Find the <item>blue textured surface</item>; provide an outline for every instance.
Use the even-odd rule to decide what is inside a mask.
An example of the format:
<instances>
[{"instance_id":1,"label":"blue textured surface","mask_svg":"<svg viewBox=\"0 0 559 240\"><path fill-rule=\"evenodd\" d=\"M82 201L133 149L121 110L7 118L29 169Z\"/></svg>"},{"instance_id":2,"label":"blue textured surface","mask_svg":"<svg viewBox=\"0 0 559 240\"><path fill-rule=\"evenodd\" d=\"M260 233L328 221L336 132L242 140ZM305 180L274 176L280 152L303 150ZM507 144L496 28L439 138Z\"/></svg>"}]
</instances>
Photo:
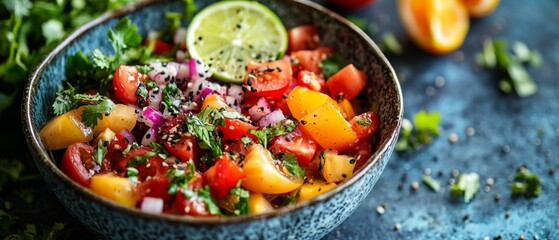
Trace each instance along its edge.
<instances>
[{"instance_id":1,"label":"blue textured surface","mask_svg":"<svg viewBox=\"0 0 559 240\"><path fill-rule=\"evenodd\" d=\"M392 31L403 44L406 52L402 55L388 57L401 79L405 105L405 117L410 118L416 112L423 109L441 112L442 117L441 134L431 145L409 154L394 154L372 192L361 207L339 227L328 235L327 239L482 239L487 236L491 238L503 234L504 239L519 239L521 234L528 239L559 239L559 173L547 174L550 167L559 167L559 82L557 78L559 63L559 26L559 1L535 1L505 0L492 15L472 22L466 42L459 50L465 58L460 62L460 52L443 56L434 56L421 52L407 40L395 11L395 1L379 0L377 3L357 12L348 12L343 15L363 17L379 24L381 32ZM496 77L491 72L475 66L474 55L481 50L481 42L484 37L504 37L510 41L519 40L540 51L544 60L543 68L530 70L539 88L538 94L525 99L503 93L498 90ZM461 172L478 172L483 187L468 205L449 196L447 183L453 168ZM538 198L530 199L512 197L510 188L512 175L523 163L543 178L543 192ZM436 194L421 183L421 178L425 168L431 168L431 176L440 182L444 190ZM482 191L486 179L492 177L495 181L489 192ZM449 142L447 136L455 132L460 139L454 145ZM389 205L383 215L378 215L375 208L383 204ZM445 81L444 87L435 87L436 76L442 76ZM409 184L414 181L420 182L420 190L413 193ZM475 128L475 134L470 137L465 133L468 127ZM432 96L426 95L426 89L430 87L435 90ZM506 144L511 151L505 154L502 150ZM402 225L399 231L392 230L395 224ZM539 137L536 131L541 128L545 134ZM502 197L497 203L494 199L496 193ZM508 210L511 217L505 217Z\"/></svg>"},{"instance_id":2,"label":"blue textured surface","mask_svg":"<svg viewBox=\"0 0 559 240\"><path fill-rule=\"evenodd\" d=\"M404 45L405 54L401 56L388 56L397 72L402 74L406 116L410 117L420 109L440 111L442 116L442 134L430 145L410 154L394 154L372 192L358 209L343 224L327 235L324 239L482 239L487 236L492 238L502 233L505 239L518 239L522 233L527 239L559 239L559 173L548 175L549 167L559 168L559 82L557 78L559 63L559 26L559 1L553 0L528 1L516 0L503 0L496 12L485 18L473 21L465 44L460 50L464 57L463 61L455 61L461 57L457 53L444 56L435 56L423 53L407 41L395 11L395 3L391 0L377 0L376 4L355 12L344 14L364 17L379 24L381 32L392 31ZM540 89L535 96L525 99L502 94L497 87L497 79L490 72L475 67L473 55L481 49L480 43L483 36L499 37L526 42L530 48L537 48L543 54L544 64L541 69L531 71ZM43 188L37 202L32 206L15 203L23 214L32 215L37 223L67 222L74 228L73 236L88 240L93 237L73 221L50 192ZM489 192L480 191L468 205L450 197L446 183L451 177L450 173L453 168L462 172L479 172L483 186L487 178L492 177L496 181ZM514 175L516 168L524 163L544 179L542 195L535 199L515 198L511 196L509 179ZM425 168L430 168L432 176L442 184L444 191L437 194L431 191L419 181ZM447 136L451 133L457 133L460 139L454 144L448 143ZM435 79L439 75L445 79L445 85L440 88L435 86ZM409 189L412 181L420 182L420 190L415 193ZM377 214L376 207L386 203L388 207L383 215ZM475 128L475 134L469 138L465 132L468 127ZM436 90L433 96L426 96L426 90L429 86ZM536 133L538 128L542 128L546 134L539 138ZM395 232L393 228L396 223L401 224L401 230ZM511 151L506 154L501 149L507 144ZM494 201L495 194L500 194L501 198L499 202ZM508 210L511 217L505 217ZM380 35L372 37L378 39Z\"/></svg>"}]
</instances>

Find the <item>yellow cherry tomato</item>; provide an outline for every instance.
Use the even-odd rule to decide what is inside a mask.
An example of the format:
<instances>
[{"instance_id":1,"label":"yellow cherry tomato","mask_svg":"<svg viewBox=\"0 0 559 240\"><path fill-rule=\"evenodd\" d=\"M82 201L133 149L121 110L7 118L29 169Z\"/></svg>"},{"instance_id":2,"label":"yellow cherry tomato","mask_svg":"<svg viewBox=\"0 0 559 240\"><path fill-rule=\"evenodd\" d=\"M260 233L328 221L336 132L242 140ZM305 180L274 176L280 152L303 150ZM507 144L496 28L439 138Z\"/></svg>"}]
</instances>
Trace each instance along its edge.
<instances>
[{"instance_id":1,"label":"yellow cherry tomato","mask_svg":"<svg viewBox=\"0 0 559 240\"><path fill-rule=\"evenodd\" d=\"M116 104L115 108L111 111L109 115L104 115L102 119L98 120L97 124L93 130L94 135L98 135L102 133L106 129L108 128L114 132L117 133L124 129L132 130L135 126L137 121L138 115L135 108L122 104Z\"/></svg>"},{"instance_id":2,"label":"yellow cherry tomato","mask_svg":"<svg viewBox=\"0 0 559 240\"><path fill-rule=\"evenodd\" d=\"M482 17L488 15L494 11L499 4L500 0L461 0L464 4L469 12L470 16L477 18Z\"/></svg>"},{"instance_id":3,"label":"yellow cherry tomato","mask_svg":"<svg viewBox=\"0 0 559 240\"><path fill-rule=\"evenodd\" d=\"M134 189L134 184L131 180L127 178L109 174L102 175L95 175L91 177L90 187L92 191L99 195L122 205L130 207L135 207L138 200L137 196Z\"/></svg>"},{"instance_id":4,"label":"yellow cherry tomato","mask_svg":"<svg viewBox=\"0 0 559 240\"><path fill-rule=\"evenodd\" d=\"M306 200L311 199L332 189L336 187L336 183L331 182L329 183L326 182L321 180L315 180L311 183L305 183L300 189L298 202L301 202Z\"/></svg>"},{"instance_id":5,"label":"yellow cherry tomato","mask_svg":"<svg viewBox=\"0 0 559 240\"><path fill-rule=\"evenodd\" d=\"M46 150L50 150L63 149L76 142L86 142L93 139L93 132L91 128L86 126L81 120L81 114L83 110L83 107L67 112L52 119L41 129L40 134L41 139Z\"/></svg>"},{"instance_id":6,"label":"yellow cherry tomato","mask_svg":"<svg viewBox=\"0 0 559 240\"><path fill-rule=\"evenodd\" d=\"M247 177L242 182L243 187L251 191L259 193L276 194L286 193L294 190L300 187L303 183L303 179L300 177L290 176L280 170L281 166L277 166L270 152L260 144L254 144L249 147L248 152L244 160L243 170Z\"/></svg>"}]
</instances>

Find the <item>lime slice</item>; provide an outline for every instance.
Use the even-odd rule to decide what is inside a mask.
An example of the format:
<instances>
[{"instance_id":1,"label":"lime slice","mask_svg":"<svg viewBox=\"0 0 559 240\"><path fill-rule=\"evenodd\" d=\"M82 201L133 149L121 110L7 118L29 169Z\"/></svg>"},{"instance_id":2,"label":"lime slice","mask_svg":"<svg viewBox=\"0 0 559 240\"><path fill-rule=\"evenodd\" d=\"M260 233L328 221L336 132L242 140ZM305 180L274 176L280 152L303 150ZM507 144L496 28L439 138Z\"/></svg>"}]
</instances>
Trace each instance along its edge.
<instances>
[{"instance_id":1,"label":"lime slice","mask_svg":"<svg viewBox=\"0 0 559 240\"><path fill-rule=\"evenodd\" d=\"M262 4L250 1L222 1L208 6L198 13L192 20L187 31L186 44L192 58L200 59L209 66L215 79L225 82L240 83L244 81L247 63L251 60L259 62L276 60L283 55L287 47L287 32L278 16Z\"/></svg>"}]
</instances>

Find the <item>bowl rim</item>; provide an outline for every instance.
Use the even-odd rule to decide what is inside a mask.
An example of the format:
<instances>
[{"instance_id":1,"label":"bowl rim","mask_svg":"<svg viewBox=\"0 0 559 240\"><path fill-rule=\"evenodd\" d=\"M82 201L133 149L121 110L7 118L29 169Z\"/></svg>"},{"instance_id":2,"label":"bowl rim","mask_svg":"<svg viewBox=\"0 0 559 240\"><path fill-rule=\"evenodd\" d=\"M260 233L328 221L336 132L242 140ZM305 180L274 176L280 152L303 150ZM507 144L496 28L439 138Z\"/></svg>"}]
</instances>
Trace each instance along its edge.
<instances>
[{"instance_id":1,"label":"bowl rim","mask_svg":"<svg viewBox=\"0 0 559 240\"><path fill-rule=\"evenodd\" d=\"M50 157L49 153L44 148L38 134L39 130L35 129L33 122L32 97L36 90L36 86L45 68L66 48L75 41L98 25L154 5L174 1L160 0L146 0L108 12L81 26L66 37L40 61L29 76L23 94L21 113L24 133L26 137L29 150L37 153L33 159L37 166L43 165L48 171L52 171L57 179L64 183L64 188L70 188L88 201L93 201L111 210L116 211L124 215L131 215L149 220L161 220L176 224L189 224L199 226L203 225L208 226L245 223L289 214L319 203L331 198L352 185L360 179L375 165L379 164L382 155L389 150L397 140L403 115L403 97L399 81L393 67L371 38L353 23L327 8L309 0L289 0L284 2L290 4L303 5L325 14L357 34L371 46L378 57L379 63L388 69L392 80L392 84L396 91L398 116L396 120L396 127L387 140L375 150L367 161L350 179L337 185L334 189L306 201L277 209L273 212L253 215L206 218L179 215L147 213L135 208L126 207L99 196L88 189L73 181L65 174L61 170Z\"/></svg>"}]
</instances>

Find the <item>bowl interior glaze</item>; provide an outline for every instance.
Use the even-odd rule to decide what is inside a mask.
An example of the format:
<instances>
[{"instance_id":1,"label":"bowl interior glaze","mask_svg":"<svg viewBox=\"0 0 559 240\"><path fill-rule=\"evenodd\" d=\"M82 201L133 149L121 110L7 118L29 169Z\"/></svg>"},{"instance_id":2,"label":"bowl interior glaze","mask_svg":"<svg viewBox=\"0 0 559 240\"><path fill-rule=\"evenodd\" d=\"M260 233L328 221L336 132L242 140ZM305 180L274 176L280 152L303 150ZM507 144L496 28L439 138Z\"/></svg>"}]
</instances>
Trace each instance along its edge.
<instances>
[{"instance_id":1,"label":"bowl interior glaze","mask_svg":"<svg viewBox=\"0 0 559 240\"><path fill-rule=\"evenodd\" d=\"M56 162L44 148L38 134L43 125L53 116L52 106L56 92L65 80L66 58L79 51L90 53L97 48L104 52L111 53L112 49L105 33L122 17L128 16L138 27L143 37L151 30L160 30L165 28L165 13L171 11L184 11L184 1L148 1L121 9L104 15L76 30L43 59L30 76L24 94L22 110L22 120L30 151L41 175L69 212L89 229L104 238L128 238L132 237L147 238L163 237L174 238L209 238L237 236L241 238L320 238L337 226L351 214L373 187L389 159L398 136L403 112L403 102L400 87L394 71L384 56L370 38L358 28L336 14L310 1L300 0L285 1L277 0L260 0L281 18L287 29L304 24L314 24L318 26L323 44L332 47L350 62L366 72L369 78L366 94L360 96L370 105L378 105L381 124L371 158L352 178L330 191L314 199L280 209L273 213L251 216L211 219L149 214L115 204L99 197L70 180L57 166ZM199 10L214 1L199 0L195 2Z\"/></svg>"}]
</instances>

